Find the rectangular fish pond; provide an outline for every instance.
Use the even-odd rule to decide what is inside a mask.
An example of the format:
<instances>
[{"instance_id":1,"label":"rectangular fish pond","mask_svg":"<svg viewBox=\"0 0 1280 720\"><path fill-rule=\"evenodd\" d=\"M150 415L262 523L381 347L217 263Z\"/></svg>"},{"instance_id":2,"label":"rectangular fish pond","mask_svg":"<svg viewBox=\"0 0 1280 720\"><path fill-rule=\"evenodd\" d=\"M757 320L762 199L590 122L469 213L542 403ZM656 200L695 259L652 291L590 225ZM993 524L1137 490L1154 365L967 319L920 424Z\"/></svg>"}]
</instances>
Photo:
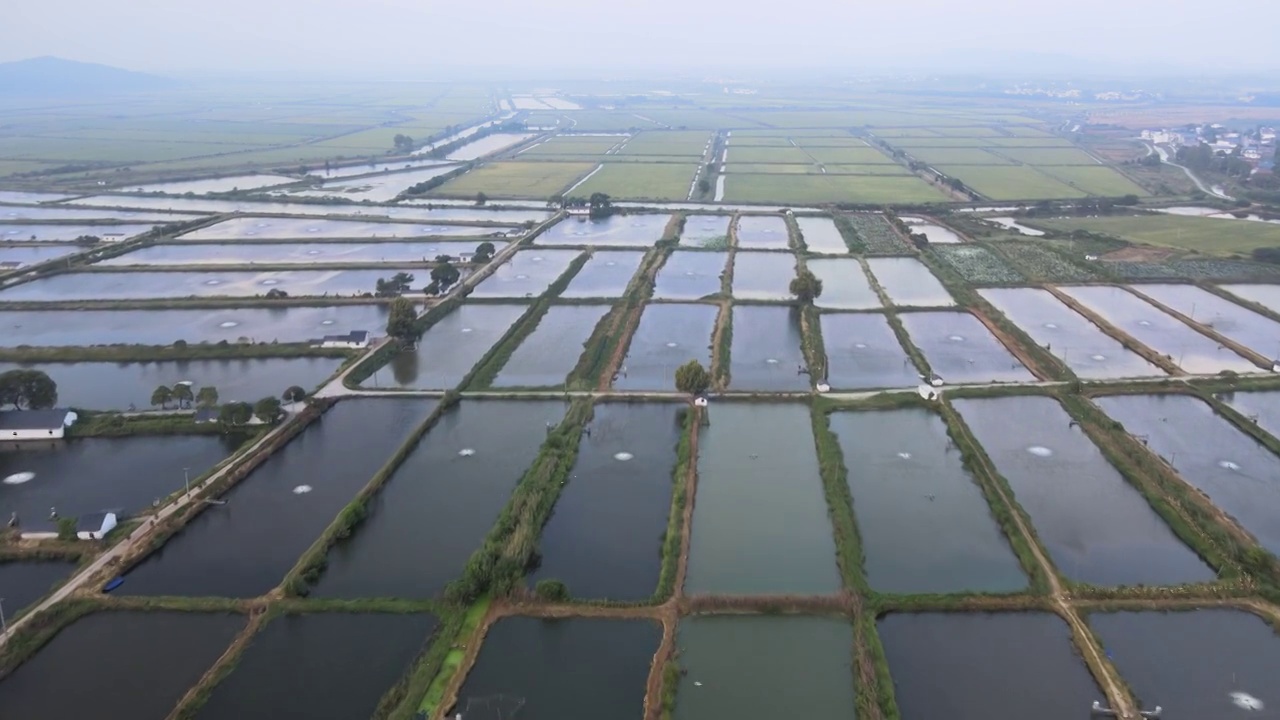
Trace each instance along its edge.
<instances>
[{"instance_id":1,"label":"rectangular fish pond","mask_svg":"<svg viewBox=\"0 0 1280 720\"><path fill-rule=\"evenodd\" d=\"M630 341L625 359L614 380L613 387L619 390L670 390L674 388L674 373L677 368L692 359L698 360L706 368L710 369L712 355L710 347L719 309L716 305L674 304L650 304L644 310L638 325Z\"/></svg>"},{"instance_id":2,"label":"rectangular fish pond","mask_svg":"<svg viewBox=\"0 0 1280 720\"><path fill-rule=\"evenodd\" d=\"M510 356L492 383L492 387L544 387L563 386L581 358L586 343L603 317L611 308L607 305L566 305L549 307L535 329Z\"/></svg>"},{"instance_id":3,"label":"rectangular fish pond","mask_svg":"<svg viewBox=\"0 0 1280 720\"><path fill-rule=\"evenodd\" d=\"M734 254L732 292L733 297L740 300L757 300L766 301L791 299L789 286L796 273L794 255L787 253L757 252L747 252L739 251Z\"/></svg>"},{"instance_id":4,"label":"rectangular fish pond","mask_svg":"<svg viewBox=\"0 0 1280 720\"><path fill-rule=\"evenodd\" d=\"M531 298L543 294L553 282L563 275L575 258L579 255L578 251L537 249L516 252L509 260L499 266L491 275L479 282L470 295L475 298Z\"/></svg>"},{"instance_id":5,"label":"rectangular fish pond","mask_svg":"<svg viewBox=\"0 0 1280 720\"><path fill-rule=\"evenodd\" d=\"M416 347L404 350L393 357L388 367L380 369L362 383L364 387L392 386L421 389L451 389L458 385L472 369L529 309L527 305L507 304L462 304L430 327L419 340Z\"/></svg>"},{"instance_id":6,"label":"rectangular fish pond","mask_svg":"<svg viewBox=\"0 0 1280 720\"><path fill-rule=\"evenodd\" d=\"M796 221L805 244L809 252L825 254L848 254L849 249L842 235L832 219L823 217L797 216Z\"/></svg>"},{"instance_id":7,"label":"rectangular fish pond","mask_svg":"<svg viewBox=\"0 0 1280 720\"><path fill-rule=\"evenodd\" d=\"M473 254L481 241L431 242L305 243L250 243L230 244L178 243L154 245L101 261L98 266L161 266L283 264L316 265L330 264L432 262L441 254L457 258L464 254ZM424 276L424 286L429 280L430 270L420 269L417 274ZM505 239L493 243L499 251L508 243Z\"/></svg>"},{"instance_id":8,"label":"rectangular fish pond","mask_svg":"<svg viewBox=\"0 0 1280 720\"><path fill-rule=\"evenodd\" d=\"M879 309L882 305L879 296L872 288L859 260L851 258L823 258L806 260L806 268L822 281L823 291L814 303L818 307L828 309L850 310Z\"/></svg>"},{"instance_id":9,"label":"rectangular fish pond","mask_svg":"<svg viewBox=\"0 0 1280 720\"><path fill-rule=\"evenodd\" d=\"M668 214L615 214L603 219L591 219L579 217L569 217L559 222L535 239L537 245L579 245L630 247L650 247L661 239L670 219Z\"/></svg>"},{"instance_id":10,"label":"rectangular fish pond","mask_svg":"<svg viewBox=\"0 0 1280 720\"><path fill-rule=\"evenodd\" d=\"M914 258L892 257L888 258L870 258L866 261L871 272L894 305L905 307L943 307L956 305L954 300L940 282L922 262Z\"/></svg>"},{"instance_id":11,"label":"rectangular fish pond","mask_svg":"<svg viewBox=\"0 0 1280 720\"><path fill-rule=\"evenodd\" d=\"M827 313L822 315L820 323L827 360L828 383L835 389L903 388L917 386L921 380L919 371L904 350L884 315L876 313Z\"/></svg>"},{"instance_id":12,"label":"rectangular fish pond","mask_svg":"<svg viewBox=\"0 0 1280 720\"><path fill-rule=\"evenodd\" d=\"M913 343L924 355L932 371L951 383L1029 382L1037 380L1008 349L975 316L962 312L905 312L898 315Z\"/></svg>"},{"instance_id":13,"label":"rectangular fish pond","mask_svg":"<svg viewBox=\"0 0 1280 720\"><path fill-rule=\"evenodd\" d=\"M560 296L564 298L616 298L622 296L644 257L644 253L639 251L596 251L569 283Z\"/></svg>"},{"instance_id":14,"label":"rectangular fish pond","mask_svg":"<svg viewBox=\"0 0 1280 720\"><path fill-rule=\"evenodd\" d=\"M808 391L811 385L807 364L801 349L802 338L798 307L740 306L732 307L733 330L730 354L731 360L729 389L733 391Z\"/></svg>"},{"instance_id":15,"label":"rectangular fish pond","mask_svg":"<svg viewBox=\"0 0 1280 720\"><path fill-rule=\"evenodd\" d=\"M139 300L173 298L246 297L264 296L272 290L280 290L291 296L353 297L374 293L378 280L403 272L410 273L422 287L429 283L429 270L391 267L386 269L332 270L237 271L233 270L165 271L71 272L41 278L0 291L0 302L49 302L111 300Z\"/></svg>"},{"instance_id":16,"label":"rectangular fish pond","mask_svg":"<svg viewBox=\"0 0 1280 720\"><path fill-rule=\"evenodd\" d=\"M728 256L728 252L703 252L677 251L670 254L665 263L658 271L653 292L653 299L670 300L697 300L722 292L722 274L724 273Z\"/></svg>"},{"instance_id":17,"label":"rectangular fish pond","mask_svg":"<svg viewBox=\"0 0 1280 720\"><path fill-rule=\"evenodd\" d=\"M736 234L738 247L744 249L787 249L790 245L789 231L785 219L779 216L741 215L738 219Z\"/></svg>"}]
</instances>

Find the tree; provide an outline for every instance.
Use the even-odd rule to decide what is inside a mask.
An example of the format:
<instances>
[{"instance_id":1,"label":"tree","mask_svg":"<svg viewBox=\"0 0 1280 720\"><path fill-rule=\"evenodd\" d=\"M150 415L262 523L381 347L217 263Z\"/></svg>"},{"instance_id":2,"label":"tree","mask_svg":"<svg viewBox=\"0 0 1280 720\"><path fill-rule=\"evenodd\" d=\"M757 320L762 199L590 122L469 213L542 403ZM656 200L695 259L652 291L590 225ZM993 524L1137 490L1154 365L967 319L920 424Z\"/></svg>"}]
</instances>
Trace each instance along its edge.
<instances>
[{"instance_id":1,"label":"tree","mask_svg":"<svg viewBox=\"0 0 1280 720\"><path fill-rule=\"evenodd\" d=\"M600 192L595 192L590 196L588 201L589 209L589 217L593 219L598 219L608 217L613 213L610 195Z\"/></svg>"},{"instance_id":2,"label":"tree","mask_svg":"<svg viewBox=\"0 0 1280 720\"><path fill-rule=\"evenodd\" d=\"M15 369L0 374L0 406L13 405L15 409L51 409L57 402L57 385L45 372L29 369Z\"/></svg>"},{"instance_id":3,"label":"tree","mask_svg":"<svg viewBox=\"0 0 1280 720\"><path fill-rule=\"evenodd\" d=\"M415 322L417 318L417 312L414 302L404 297L397 297L391 302L386 330L388 336L401 339L412 337L415 333Z\"/></svg>"},{"instance_id":4,"label":"tree","mask_svg":"<svg viewBox=\"0 0 1280 720\"><path fill-rule=\"evenodd\" d=\"M412 137L402 134L396 134L393 139L393 145L395 150L402 153L412 152L415 142Z\"/></svg>"},{"instance_id":5,"label":"tree","mask_svg":"<svg viewBox=\"0 0 1280 720\"><path fill-rule=\"evenodd\" d=\"M211 408L217 406L219 401L219 394L216 386L203 386L198 392L196 396L196 402L199 407L204 408Z\"/></svg>"},{"instance_id":6,"label":"tree","mask_svg":"<svg viewBox=\"0 0 1280 720\"><path fill-rule=\"evenodd\" d=\"M75 238L74 242L79 245L94 245L101 242L101 238L100 236L84 234L86 235L81 235Z\"/></svg>"},{"instance_id":7,"label":"tree","mask_svg":"<svg viewBox=\"0 0 1280 720\"><path fill-rule=\"evenodd\" d=\"M486 204L488 199L486 194L483 192L478 192L475 197L475 204L478 206L482 206Z\"/></svg>"},{"instance_id":8,"label":"tree","mask_svg":"<svg viewBox=\"0 0 1280 720\"><path fill-rule=\"evenodd\" d=\"M698 181L697 185L697 189L700 194L705 195L709 193L711 189L711 185L709 180L704 177Z\"/></svg>"},{"instance_id":9,"label":"tree","mask_svg":"<svg viewBox=\"0 0 1280 720\"><path fill-rule=\"evenodd\" d=\"M376 283L375 290L376 297L396 297L410 290L410 285L414 280L414 275L403 272L398 272L390 278L385 279L379 278Z\"/></svg>"},{"instance_id":10,"label":"tree","mask_svg":"<svg viewBox=\"0 0 1280 720\"><path fill-rule=\"evenodd\" d=\"M273 396L268 396L261 399L254 405L253 412L254 416L266 423L274 423L281 414L281 401Z\"/></svg>"},{"instance_id":11,"label":"tree","mask_svg":"<svg viewBox=\"0 0 1280 720\"><path fill-rule=\"evenodd\" d=\"M172 399L179 404L179 408L188 407L194 399L194 395L189 384L179 383L172 388Z\"/></svg>"},{"instance_id":12,"label":"tree","mask_svg":"<svg viewBox=\"0 0 1280 720\"><path fill-rule=\"evenodd\" d=\"M73 541L77 539L77 532L78 520L74 517L59 517L56 522L57 534L57 539L63 541Z\"/></svg>"},{"instance_id":13,"label":"tree","mask_svg":"<svg viewBox=\"0 0 1280 720\"><path fill-rule=\"evenodd\" d=\"M266 293L265 297L268 299L283 299L288 297L288 293L282 289L276 288L272 288Z\"/></svg>"},{"instance_id":14,"label":"tree","mask_svg":"<svg viewBox=\"0 0 1280 720\"><path fill-rule=\"evenodd\" d=\"M495 245L492 242L486 241L478 245L473 255L473 262L478 263L488 263L493 257L496 251Z\"/></svg>"},{"instance_id":15,"label":"tree","mask_svg":"<svg viewBox=\"0 0 1280 720\"><path fill-rule=\"evenodd\" d=\"M432 268L431 275L432 281L437 284L441 291L446 290L456 282L460 277L460 272L451 262L447 255L441 255L436 258L436 266Z\"/></svg>"},{"instance_id":16,"label":"tree","mask_svg":"<svg viewBox=\"0 0 1280 720\"><path fill-rule=\"evenodd\" d=\"M803 269L790 283L789 290L802 304L810 304L823 293L823 282L807 269Z\"/></svg>"},{"instance_id":17,"label":"tree","mask_svg":"<svg viewBox=\"0 0 1280 720\"><path fill-rule=\"evenodd\" d=\"M224 427L228 427L242 425L248 422L253 416L254 412L254 407L245 402L233 402L222 405L219 414L219 424Z\"/></svg>"},{"instance_id":18,"label":"tree","mask_svg":"<svg viewBox=\"0 0 1280 720\"><path fill-rule=\"evenodd\" d=\"M691 395L698 395L704 392L710 387L711 379L707 370L696 360L691 360L677 369L675 375L676 390Z\"/></svg>"},{"instance_id":19,"label":"tree","mask_svg":"<svg viewBox=\"0 0 1280 720\"><path fill-rule=\"evenodd\" d=\"M150 402L151 406L158 406L162 408L166 408L168 403L173 399L173 392L169 387L162 385L156 388L151 395Z\"/></svg>"},{"instance_id":20,"label":"tree","mask_svg":"<svg viewBox=\"0 0 1280 720\"><path fill-rule=\"evenodd\" d=\"M543 600L557 602L568 600L570 596L567 586L561 581L553 579L544 579L539 581L535 585L534 590L537 596Z\"/></svg>"},{"instance_id":21,"label":"tree","mask_svg":"<svg viewBox=\"0 0 1280 720\"><path fill-rule=\"evenodd\" d=\"M286 402L294 403L302 401L306 396L306 392L304 388L294 385L286 389L282 395L282 399Z\"/></svg>"}]
</instances>

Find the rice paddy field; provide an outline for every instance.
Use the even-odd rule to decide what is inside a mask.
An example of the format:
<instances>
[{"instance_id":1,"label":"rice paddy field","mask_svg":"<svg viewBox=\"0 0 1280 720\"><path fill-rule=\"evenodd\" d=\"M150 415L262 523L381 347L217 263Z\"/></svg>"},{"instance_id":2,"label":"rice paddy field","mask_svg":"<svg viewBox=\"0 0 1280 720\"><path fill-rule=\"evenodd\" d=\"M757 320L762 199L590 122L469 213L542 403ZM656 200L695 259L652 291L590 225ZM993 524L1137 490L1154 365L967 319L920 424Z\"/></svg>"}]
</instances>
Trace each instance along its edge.
<instances>
[{"instance_id":1,"label":"rice paddy field","mask_svg":"<svg viewBox=\"0 0 1280 720\"><path fill-rule=\"evenodd\" d=\"M1104 241L1007 234L941 208L900 208L902 221L931 238L918 248L892 215L853 207L953 200L868 137L945 170L990 199L1139 194L1124 176L1025 113L1019 100L903 104L897 99L703 93L696 105L629 86L606 103L589 89L398 83L181 106L142 96L112 110L68 107L46 123L20 112L0 130L0 173L46 169L107 144L88 169L0 191L0 228L124 227L173 209L192 215L144 240L75 245L73 237L7 238L5 252L43 265L0 288L0 370L43 371L58 384L55 405L77 411L66 436L18 440L0 423L0 584L9 632L0 642L0 716L22 720L64 716L317 719L849 717L1083 717L1094 703L1132 717L1160 706L1167 717L1265 717L1280 704L1273 679L1280 656L1277 388L1280 287L1263 274L1220 285L1162 259L1158 281L1124 282L1114 263L1082 257ZM459 136L501 113L535 125L543 138L518 148L491 134L492 154L408 204L227 195L226 184L300 178L299 160L395 163L390 138L407 132L420 144ZM1212 254L1244 253L1272 242L1268 222L1159 215L1026 221L1047 230L1104 232L1135 244L1170 246ZM566 194L627 202L606 218L566 217L553 198ZM57 541L46 534L104 521L109 511L124 525L100 540ZM457 285L427 296L434 270L437 250L457 258ZM811 304L794 298L789 284L805 268L823 282ZM677 371L696 360L706 373L694 387L677 387ZM384 287L397 270L414 275L400 302ZM237 420L235 400L263 406L256 421ZM468 256L492 235L497 257L476 263ZM5 408L0 419L43 416Z\"/></svg>"}]
</instances>

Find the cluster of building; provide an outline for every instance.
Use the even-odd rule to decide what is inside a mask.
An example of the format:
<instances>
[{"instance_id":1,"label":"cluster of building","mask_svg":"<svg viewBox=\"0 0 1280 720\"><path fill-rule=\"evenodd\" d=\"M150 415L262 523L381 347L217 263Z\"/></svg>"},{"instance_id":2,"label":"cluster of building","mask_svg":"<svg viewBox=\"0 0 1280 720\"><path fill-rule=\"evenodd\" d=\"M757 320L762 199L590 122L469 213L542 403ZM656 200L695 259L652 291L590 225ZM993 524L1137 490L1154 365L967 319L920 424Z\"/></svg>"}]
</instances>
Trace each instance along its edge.
<instances>
[{"instance_id":1,"label":"cluster of building","mask_svg":"<svg viewBox=\"0 0 1280 720\"><path fill-rule=\"evenodd\" d=\"M1274 171L1276 147L1276 129L1272 127L1259 127L1243 131L1232 130L1220 124L1212 124L1201 126L1186 126L1175 128L1149 129L1141 131L1141 138L1156 144L1167 145L1175 149L1185 146L1207 145L1215 152L1230 154L1239 149L1241 158L1254 165L1255 169L1269 172Z\"/></svg>"}]
</instances>

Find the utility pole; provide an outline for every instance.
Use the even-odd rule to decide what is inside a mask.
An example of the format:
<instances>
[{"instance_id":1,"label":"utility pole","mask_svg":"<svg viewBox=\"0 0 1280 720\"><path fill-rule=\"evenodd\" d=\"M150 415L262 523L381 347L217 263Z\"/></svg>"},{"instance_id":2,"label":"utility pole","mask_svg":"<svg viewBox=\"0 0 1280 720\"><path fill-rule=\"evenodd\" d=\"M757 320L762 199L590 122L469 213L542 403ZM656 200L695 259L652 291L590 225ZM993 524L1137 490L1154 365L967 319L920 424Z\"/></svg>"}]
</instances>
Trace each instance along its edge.
<instances>
[{"instance_id":1,"label":"utility pole","mask_svg":"<svg viewBox=\"0 0 1280 720\"><path fill-rule=\"evenodd\" d=\"M4 598L0 598L0 637L7 637L8 633L7 625L3 611L3 604Z\"/></svg>"},{"instance_id":2,"label":"utility pole","mask_svg":"<svg viewBox=\"0 0 1280 720\"><path fill-rule=\"evenodd\" d=\"M188 496L190 495L189 477L189 468L184 466L184 479L185 495Z\"/></svg>"}]
</instances>

